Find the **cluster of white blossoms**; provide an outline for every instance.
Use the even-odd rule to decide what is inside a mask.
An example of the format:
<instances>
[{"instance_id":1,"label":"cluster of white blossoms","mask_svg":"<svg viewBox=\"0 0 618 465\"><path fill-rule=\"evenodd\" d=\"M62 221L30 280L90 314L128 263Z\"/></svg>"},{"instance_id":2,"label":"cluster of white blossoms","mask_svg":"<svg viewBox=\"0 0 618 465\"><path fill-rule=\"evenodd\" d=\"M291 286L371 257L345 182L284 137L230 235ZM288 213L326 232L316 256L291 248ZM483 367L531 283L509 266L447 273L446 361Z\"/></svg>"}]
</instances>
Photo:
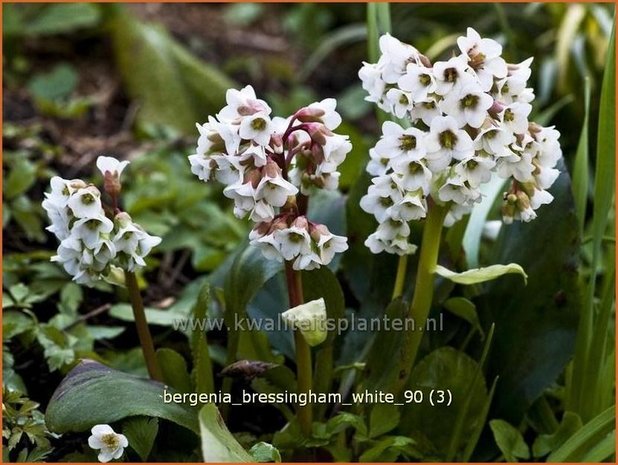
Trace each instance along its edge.
<instances>
[{"instance_id":1,"label":"cluster of white blossoms","mask_svg":"<svg viewBox=\"0 0 618 465\"><path fill-rule=\"evenodd\" d=\"M207 123L197 126L200 134L195 154L189 156L192 172L205 182L215 180L225 185L224 195L234 201L234 214L240 218L248 217L257 224L250 234L251 243L259 247L267 258L292 261L294 269L312 269L330 263L336 253L347 249L347 238L331 234L324 225L313 223L306 218L306 198L316 189L337 190L340 175L338 168L352 147L347 136L332 133L341 123L334 99L325 99L302 108L288 118L271 117L271 109L265 101L257 98L253 88L247 86L240 90L230 89L226 95L227 105L214 117L210 116Z\"/></svg>"},{"instance_id":2,"label":"cluster of white blossoms","mask_svg":"<svg viewBox=\"0 0 618 465\"><path fill-rule=\"evenodd\" d=\"M509 64L501 57L502 47L496 41L480 37L476 31L468 27L467 35L457 38L460 53L445 61L431 62L416 49L387 34L380 38L381 56L376 64L365 63L358 74L368 95L365 100L374 102L383 110L403 120L406 128L394 122L384 122L380 140L371 151L367 172L374 176L367 194L361 199L361 208L375 216L379 224L376 232L367 239L366 244L375 254L384 251L401 255L413 250L407 241L410 233L408 221L424 218L432 202L449 208L445 224L450 225L471 211L474 204L481 201L481 185L491 180L493 174L512 181L508 192L504 194L503 221L510 224L515 219L528 222L536 217L535 209L554 200L547 190L559 175L556 165L562 154L558 139L560 134L552 127L544 128L528 120L532 108L533 90L527 86L532 58L518 64Z\"/></svg>"},{"instance_id":3,"label":"cluster of white blossoms","mask_svg":"<svg viewBox=\"0 0 618 465\"><path fill-rule=\"evenodd\" d=\"M45 194L45 200L41 203L48 215L51 225L46 229L55 235L60 242L57 253L51 260L60 263L77 283L91 286L108 275L112 264L128 271L133 271L137 268L145 266L144 258L149 254L152 248L161 242L160 238L148 234L125 213L120 211L114 206L107 215L101 199L101 193L98 188L79 179L67 180L56 176L51 179L51 192ZM97 158L97 166L104 176L106 189L117 187L116 195L119 191L119 176L129 162L121 162L111 157L102 157Z\"/></svg>"}]
</instances>

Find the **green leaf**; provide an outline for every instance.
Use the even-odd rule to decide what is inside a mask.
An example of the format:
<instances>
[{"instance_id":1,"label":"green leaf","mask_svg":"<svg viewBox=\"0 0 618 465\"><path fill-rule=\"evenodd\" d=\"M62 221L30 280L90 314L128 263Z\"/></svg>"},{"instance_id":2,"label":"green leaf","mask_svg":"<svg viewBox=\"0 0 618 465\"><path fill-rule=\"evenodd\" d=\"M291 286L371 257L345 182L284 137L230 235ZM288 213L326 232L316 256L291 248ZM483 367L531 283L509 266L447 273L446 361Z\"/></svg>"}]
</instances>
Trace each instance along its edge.
<instances>
[{"instance_id":1,"label":"green leaf","mask_svg":"<svg viewBox=\"0 0 618 465\"><path fill-rule=\"evenodd\" d=\"M484 226L490 211L497 198L503 191L505 180L495 175L489 182L480 186L481 193L483 194L482 201L474 206L464 233L462 244L466 254L466 259L468 266L477 267L479 263L479 250Z\"/></svg>"},{"instance_id":2,"label":"green leaf","mask_svg":"<svg viewBox=\"0 0 618 465\"><path fill-rule=\"evenodd\" d=\"M389 404L375 404L371 410L369 421L369 438L376 438L389 432L398 426L400 418L400 412L396 405Z\"/></svg>"},{"instance_id":3,"label":"green leaf","mask_svg":"<svg viewBox=\"0 0 618 465\"><path fill-rule=\"evenodd\" d=\"M252 446L249 452L253 458L253 461L262 463L263 462L276 462L278 463L282 461L282 459L278 449L271 444L261 441Z\"/></svg>"},{"instance_id":4,"label":"green leaf","mask_svg":"<svg viewBox=\"0 0 618 465\"><path fill-rule=\"evenodd\" d=\"M192 392L192 383L187 368L186 360L177 352L168 348L162 348L157 350L156 355L161 368L164 382L168 385L180 392ZM197 392L203 392L198 390L197 390Z\"/></svg>"},{"instance_id":5,"label":"green leaf","mask_svg":"<svg viewBox=\"0 0 618 465\"><path fill-rule=\"evenodd\" d=\"M528 408L557 378L572 355L581 296L579 292L579 254L578 229L570 183L564 164L559 164L560 175L550 190L555 198L551 205L541 207L535 220L529 223L516 223L503 226L491 253L490 261L496 263L519 263L528 275L527 287L518 276L507 275L486 285L484 296L476 301L479 317L485 328L494 323L496 327L493 346L488 359L486 376L490 379L500 378L492 407L492 417L506 420L513 424L519 424Z\"/></svg>"},{"instance_id":6,"label":"green leaf","mask_svg":"<svg viewBox=\"0 0 618 465\"><path fill-rule=\"evenodd\" d=\"M145 312L148 323L154 325L175 327L179 321L186 319L185 315L173 311L150 308L146 308ZM133 310L129 304L116 304L111 307L109 311L109 315L118 319L129 322L134 322Z\"/></svg>"},{"instance_id":7,"label":"green leaf","mask_svg":"<svg viewBox=\"0 0 618 465\"><path fill-rule=\"evenodd\" d=\"M10 200L27 191L33 186L36 180L36 166L24 156L19 156L12 165L10 171L3 184L3 192L6 200Z\"/></svg>"},{"instance_id":8,"label":"green leaf","mask_svg":"<svg viewBox=\"0 0 618 465\"><path fill-rule=\"evenodd\" d=\"M73 92L77 85L79 77L75 69L69 64L64 63L56 65L50 72L35 75L28 83L28 88L35 98L44 101L50 101L67 98Z\"/></svg>"},{"instance_id":9,"label":"green leaf","mask_svg":"<svg viewBox=\"0 0 618 465\"><path fill-rule=\"evenodd\" d=\"M542 434L537 437L533 443L532 452L533 456L537 458L543 457L547 455L558 448L579 430L582 428L582 422L580 417L575 413L566 411L557 430L552 434Z\"/></svg>"},{"instance_id":10,"label":"green leaf","mask_svg":"<svg viewBox=\"0 0 618 465\"><path fill-rule=\"evenodd\" d=\"M264 258L260 250L251 246L246 246L236 257L224 281L224 291L226 312L226 316L232 320L235 313L242 315L245 311L248 304L264 284L278 272L281 270L281 264L275 261Z\"/></svg>"},{"instance_id":11,"label":"green leaf","mask_svg":"<svg viewBox=\"0 0 618 465\"><path fill-rule=\"evenodd\" d=\"M403 339L404 335L402 331L386 331L381 324L380 331L376 334L372 343L366 360L365 373L365 383L368 390L384 389L400 372L399 360L401 359L399 352ZM407 311L407 305L402 299L396 299L389 304L385 311L385 317L390 321L405 318Z\"/></svg>"},{"instance_id":12,"label":"green leaf","mask_svg":"<svg viewBox=\"0 0 618 465\"><path fill-rule=\"evenodd\" d=\"M147 460L154 444L154 441L158 432L158 419L141 416L139 417L131 417L124 422L122 429L123 434L126 436L130 447L135 450L142 460L143 461Z\"/></svg>"},{"instance_id":13,"label":"green leaf","mask_svg":"<svg viewBox=\"0 0 618 465\"><path fill-rule=\"evenodd\" d=\"M117 63L129 96L140 104L138 118L142 123L168 126L186 134L196 134L195 123L205 121L207 114L213 114L224 105L226 89L234 87L233 82L215 68L203 63L185 50L162 28L136 20L123 6L115 5L109 23Z\"/></svg>"},{"instance_id":14,"label":"green leaf","mask_svg":"<svg viewBox=\"0 0 618 465\"><path fill-rule=\"evenodd\" d=\"M525 442L521 433L521 432L504 420L496 419L489 422L496 443L504 456L507 462L517 462L517 459L529 459L530 453L528 446Z\"/></svg>"},{"instance_id":15,"label":"green leaf","mask_svg":"<svg viewBox=\"0 0 618 465\"><path fill-rule=\"evenodd\" d=\"M412 405L402 411L402 417L398 432L410 434L418 432L429 438L442 458L446 457L451 442L451 438L457 427L457 419L462 409L466 409L465 421L461 424L459 434L463 442L455 445L453 452L456 453L467 444L467 439L484 421L484 409L489 397L484 378L477 362L465 354L447 346L433 351L419 362L414 368L410 377L411 382L407 389L423 391L424 400L421 404ZM452 400L449 406L447 402L432 406L430 402L431 390L451 390L444 395Z\"/></svg>"},{"instance_id":16,"label":"green leaf","mask_svg":"<svg viewBox=\"0 0 618 465\"><path fill-rule=\"evenodd\" d=\"M82 287L75 283L71 282L65 285L62 289L60 293L60 308L62 312L71 315L75 315L80 305L83 300L83 294Z\"/></svg>"},{"instance_id":17,"label":"green leaf","mask_svg":"<svg viewBox=\"0 0 618 465\"><path fill-rule=\"evenodd\" d=\"M200 410L199 417L199 423L203 458L205 462L249 462L253 461L253 457L247 453L231 434L227 428L217 408L214 404L207 404Z\"/></svg>"},{"instance_id":18,"label":"green leaf","mask_svg":"<svg viewBox=\"0 0 618 465\"><path fill-rule=\"evenodd\" d=\"M402 456L409 461L413 459L423 459L424 457L419 452L416 447L416 442L411 438L399 436L386 437L379 441L373 446L365 451L359 458L359 463L372 462L396 462L398 458Z\"/></svg>"},{"instance_id":19,"label":"green leaf","mask_svg":"<svg viewBox=\"0 0 618 465\"><path fill-rule=\"evenodd\" d=\"M193 383L197 392L214 392L213 370L206 333L197 323L192 330L191 339L191 347L193 359L193 370L192 375L193 379ZM195 304L192 310L192 317L195 322L204 321L208 318L208 314L210 299L210 284L206 282L202 285Z\"/></svg>"},{"instance_id":20,"label":"green leaf","mask_svg":"<svg viewBox=\"0 0 618 465\"><path fill-rule=\"evenodd\" d=\"M109 424L127 417L140 416L158 417L174 422L197 433L199 432L197 411L184 404L166 403L162 396L165 388L162 384L116 371L91 360L83 360L67 374L52 396L45 415L46 424L50 431L57 433L86 431L96 424ZM168 388L167 393L176 392Z\"/></svg>"},{"instance_id":21,"label":"green leaf","mask_svg":"<svg viewBox=\"0 0 618 465\"><path fill-rule=\"evenodd\" d=\"M599 462L607 459L615 453L615 406L612 406L591 420L565 442L559 449L555 451L547 458L547 462L580 462L585 460L589 452L596 451L597 453L604 450L605 454L600 454L592 458ZM608 435L611 439L609 446L606 442ZM596 448L602 446L600 450Z\"/></svg>"},{"instance_id":22,"label":"green leaf","mask_svg":"<svg viewBox=\"0 0 618 465\"><path fill-rule=\"evenodd\" d=\"M66 4L48 5L29 22L25 26L23 33L26 35L48 35L71 32L77 29L96 26L99 21L101 16L99 7L93 4L77 3L68 3Z\"/></svg>"},{"instance_id":23,"label":"green leaf","mask_svg":"<svg viewBox=\"0 0 618 465\"><path fill-rule=\"evenodd\" d=\"M515 263L511 263L507 265L492 265L487 267L471 269L460 273L454 272L440 265L436 266L435 271L437 274L459 284L470 285L490 281L509 273L517 273L523 276L525 282L527 283L527 275L521 266Z\"/></svg>"},{"instance_id":24,"label":"green leaf","mask_svg":"<svg viewBox=\"0 0 618 465\"><path fill-rule=\"evenodd\" d=\"M473 302L463 297L454 297L447 299L444 303L444 307L453 314L465 320L472 325L472 327L478 331L482 338L484 338L484 332L481 326L476 308Z\"/></svg>"}]
</instances>

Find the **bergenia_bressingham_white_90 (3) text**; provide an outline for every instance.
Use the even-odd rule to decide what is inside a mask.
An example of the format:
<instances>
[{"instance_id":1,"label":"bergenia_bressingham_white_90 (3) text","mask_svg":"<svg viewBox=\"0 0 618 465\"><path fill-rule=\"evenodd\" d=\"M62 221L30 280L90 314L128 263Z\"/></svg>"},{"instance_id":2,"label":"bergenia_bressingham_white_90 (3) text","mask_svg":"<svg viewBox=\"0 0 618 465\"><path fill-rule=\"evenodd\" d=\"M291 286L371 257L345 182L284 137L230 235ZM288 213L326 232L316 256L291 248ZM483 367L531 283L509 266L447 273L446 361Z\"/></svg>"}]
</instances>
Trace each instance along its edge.
<instances>
[{"instance_id":1,"label":"bergenia_bressingham_white_90 (3) text","mask_svg":"<svg viewBox=\"0 0 618 465\"><path fill-rule=\"evenodd\" d=\"M496 175L510 182L502 207L503 221L508 224L515 220L530 221L537 217L535 210L554 199L548 191L560 173L555 167L562 156L558 131L552 127L543 127L529 120L535 92L526 84L531 74L532 57L518 64L509 64L502 57L502 46L492 39L482 38L473 28L468 28L467 35L457 38L458 51L449 60L432 62L416 49L388 34L381 36L379 43L381 54L377 63L364 63L358 74L369 100L401 122L387 121L383 123L381 138L370 151L370 161L365 169L373 178L367 193L361 200L361 207L379 222L377 230L369 236L365 243L373 253L385 252L401 255L413 252L415 248L410 242L409 221L425 218L432 202L448 208L445 225L450 226L470 212L473 206L482 199L481 185L490 181Z\"/></svg>"},{"instance_id":2,"label":"bergenia_bressingham_white_90 (3) text","mask_svg":"<svg viewBox=\"0 0 618 465\"><path fill-rule=\"evenodd\" d=\"M349 137L332 132L341 124L341 116L336 112L336 99L329 98L303 107L287 118L271 116L271 109L265 101L257 97L252 85L239 89L229 89L226 94L227 105L215 116L209 116L207 123L197 125L199 136L195 153L189 156L192 172L205 182L217 181L225 185L223 194L234 201L234 214L240 218L249 217L255 224L249 235L251 245L258 247L266 258L291 262L294 270L311 270L330 263L336 254L347 250L347 238L331 233L325 225L317 223L307 217L307 206L311 193L319 189L334 190L338 188L340 174L338 168L352 148Z\"/></svg>"}]
</instances>

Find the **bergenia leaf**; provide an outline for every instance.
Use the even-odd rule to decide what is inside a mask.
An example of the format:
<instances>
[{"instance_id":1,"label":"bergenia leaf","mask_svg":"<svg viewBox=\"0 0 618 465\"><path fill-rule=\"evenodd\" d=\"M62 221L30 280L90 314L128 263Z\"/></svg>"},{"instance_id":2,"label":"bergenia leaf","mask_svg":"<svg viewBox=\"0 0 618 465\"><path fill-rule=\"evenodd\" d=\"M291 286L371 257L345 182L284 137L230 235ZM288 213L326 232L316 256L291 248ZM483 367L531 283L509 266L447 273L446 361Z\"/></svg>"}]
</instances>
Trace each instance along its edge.
<instances>
[{"instance_id":1,"label":"bergenia leaf","mask_svg":"<svg viewBox=\"0 0 618 465\"><path fill-rule=\"evenodd\" d=\"M458 273L439 265L436 266L435 271L437 274L459 284L463 284L467 285L480 283L490 281L509 273L519 273L527 284L527 275L521 266L515 263L511 263L506 265L493 265L486 267L472 269Z\"/></svg>"}]
</instances>

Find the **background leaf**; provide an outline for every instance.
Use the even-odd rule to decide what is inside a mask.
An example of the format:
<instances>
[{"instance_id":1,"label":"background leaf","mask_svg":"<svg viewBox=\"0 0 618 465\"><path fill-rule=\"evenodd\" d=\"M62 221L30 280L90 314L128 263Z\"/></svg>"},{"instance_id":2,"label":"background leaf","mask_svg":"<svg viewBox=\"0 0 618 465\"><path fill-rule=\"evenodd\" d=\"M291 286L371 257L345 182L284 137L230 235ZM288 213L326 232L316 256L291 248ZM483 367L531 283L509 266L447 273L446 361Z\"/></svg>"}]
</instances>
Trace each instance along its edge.
<instances>
[{"instance_id":1,"label":"background leaf","mask_svg":"<svg viewBox=\"0 0 618 465\"><path fill-rule=\"evenodd\" d=\"M72 431L80 432L87 430L96 424L109 424L127 417L140 416L159 417L176 423L197 433L199 429L197 418L197 411L183 404L171 403L164 403L161 397L163 393L163 384L130 375L114 370L94 361L84 360L69 372L52 396L46 411L46 423L51 432L62 433ZM175 392L169 388L167 392Z\"/></svg>"},{"instance_id":2,"label":"background leaf","mask_svg":"<svg viewBox=\"0 0 618 465\"><path fill-rule=\"evenodd\" d=\"M135 450L142 460L142 461L146 461L152 449L158 430L158 418L138 417L132 417L125 421L122 428L122 432L127 438L130 447Z\"/></svg>"},{"instance_id":3,"label":"background leaf","mask_svg":"<svg viewBox=\"0 0 618 465\"><path fill-rule=\"evenodd\" d=\"M500 377L496 390L491 416L501 418L513 424L518 424L527 408L560 374L573 352L578 311L581 302L578 283L579 249L578 230L569 177L563 165L558 167L562 172L550 192L556 197L552 205L539 208L537 219L530 223L517 223L503 227L494 248L492 262L501 263L515 262L521 265L529 275L526 288L518 276L506 276L487 284L486 293L476 304L483 326L496 325L493 347L488 359L488 378Z\"/></svg>"},{"instance_id":4,"label":"background leaf","mask_svg":"<svg viewBox=\"0 0 618 465\"><path fill-rule=\"evenodd\" d=\"M205 462L250 462L254 459L245 451L228 430L215 405L213 404L207 404L200 410L199 417L199 421L203 458Z\"/></svg>"}]
</instances>

